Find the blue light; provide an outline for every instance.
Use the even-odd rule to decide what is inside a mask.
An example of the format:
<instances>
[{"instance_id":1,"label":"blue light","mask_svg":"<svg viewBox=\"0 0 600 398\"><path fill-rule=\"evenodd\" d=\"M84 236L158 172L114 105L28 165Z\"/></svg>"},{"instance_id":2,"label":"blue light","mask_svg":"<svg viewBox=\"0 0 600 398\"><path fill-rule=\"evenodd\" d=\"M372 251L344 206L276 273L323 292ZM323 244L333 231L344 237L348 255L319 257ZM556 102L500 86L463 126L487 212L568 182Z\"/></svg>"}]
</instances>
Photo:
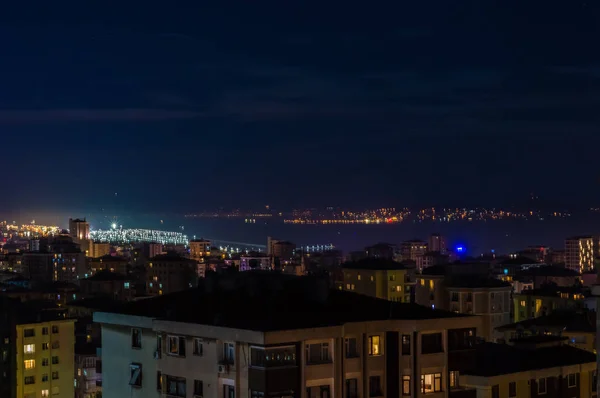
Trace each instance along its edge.
<instances>
[{"instance_id":1,"label":"blue light","mask_svg":"<svg viewBox=\"0 0 600 398\"><path fill-rule=\"evenodd\" d=\"M508 269L504 269L504 274L507 275L508 273Z\"/></svg>"},{"instance_id":2,"label":"blue light","mask_svg":"<svg viewBox=\"0 0 600 398\"><path fill-rule=\"evenodd\" d=\"M460 253L464 252L464 247L460 246L458 246L457 248L456 246L456 250L459 254Z\"/></svg>"}]
</instances>

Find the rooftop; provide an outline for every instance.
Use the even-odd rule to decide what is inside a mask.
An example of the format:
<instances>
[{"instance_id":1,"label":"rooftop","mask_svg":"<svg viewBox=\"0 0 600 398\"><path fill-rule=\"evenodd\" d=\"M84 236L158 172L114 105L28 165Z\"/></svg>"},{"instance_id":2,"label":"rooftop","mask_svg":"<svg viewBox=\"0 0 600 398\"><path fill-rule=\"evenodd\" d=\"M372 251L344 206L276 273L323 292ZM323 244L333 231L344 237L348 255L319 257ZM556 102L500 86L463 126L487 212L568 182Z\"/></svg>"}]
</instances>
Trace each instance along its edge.
<instances>
[{"instance_id":1,"label":"rooftop","mask_svg":"<svg viewBox=\"0 0 600 398\"><path fill-rule=\"evenodd\" d=\"M127 304L117 311L106 311L183 322L260 331L288 330L341 325L345 323L394 319L403 320L414 320L469 317L467 315L432 309L414 304L397 303L348 292L329 289L325 281L310 277L296 277L270 272L251 271L227 277L217 278L207 278L204 285L197 288Z\"/></svg>"},{"instance_id":2,"label":"rooftop","mask_svg":"<svg viewBox=\"0 0 600 398\"><path fill-rule=\"evenodd\" d=\"M193 260L186 257L184 257L179 254L175 252L169 252L165 254L160 254L152 258L151 261L160 262L191 262L195 263L196 261Z\"/></svg>"},{"instance_id":3,"label":"rooftop","mask_svg":"<svg viewBox=\"0 0 600 398\"><path fill-rule=\"evenodd\" d=\"M547 266L533 267L519 272L518 276L571 276L575 277L579 275L579 273L571 269L566 268L558 266L545 265Z\"/></svg>"},{"instance_id":4,"label":"rooftop","mask_svg":"<svg viewBox=\"0 0 600 398\"><path fill-rule=\"evenodd\" d=\"M507 282L502 281L498 279L492 278L481 277L478 275L457 275L455 274L450 277L446 283L448 287L453 288L470 288L474 289L479 288L510 288L511 284Z\"/></svg>"},{"instance_id":5,"label":"rooftop","mask_svg":"<svg viewBox=\"0 0 600 398\"><path fill-rule=\"evenodd\" d=\"M469 375L487 377L558 367L583 364L588 363L596 363L596 357L593 353L567 345L562 345L532 349L525 349L510 345L490 343L483 343L476 346L476 358L474 368L463 373Z\"/></svg>"},{"instance_id":6,"label":"rooftop","mask_svg":"<svg viewBox=\"0 0 600 398\"><path fill-rule=\"evenodd\" d=\"M126 275L120 274L122 273L111 272L107 270L103 270L94 274L94 275L84 279L82 280L93 281L122 281L129 280L129 279Z\"/></svg>"},{"instance_id":7,"label":"rooftop","mask_svg":"<svg viewBox=\"0 0 600 398\"><path fill-rule=\"evenodd\" d=\"M376 258L365 258L359 260L342 264L342 268L347 269L357 269L380 270L402 270L407 269L406 265L388 259Z\"/></svg>"},{"instance_id":8,"label":"rooftop","mask_svg":"<svg viewBox=\"0 0 600 398\"><path fill-rule=\"evenodd\" d=\"M128 262L128 259L124 257L120 256L115 256L108 254L110 255L105 255L101 257L97 258L91 258L90 261L95 262Z\"/></svg>"},{"instance_id":9,"label":"rooftop","mask_svg":"<svg viewBox=\"0 0 600 398\"><path fill-rule=\"evenodd\" d=\"M562 293L587 295L588 293L583 287L579 285L571 286L558 286L554 284L547 284L537 289L526 289L521 291L521 293L515 293L515 295L539 296L548 297L559 297Z\"/></svg>"},{"instance_id":10,"label":"rooftop","mask_svg":"<svg viewBox=\"0 0 600 398\"><path fill-rule=\"evenodd\" d=\"M533 329L537 330L558 328L567 332L585 332L596 333L596 327L595 314L587 311L563 310L557 310L547 315L501 326L495 329L500 331L513 330L529 330Z\"/></svg>"}]
</instances>

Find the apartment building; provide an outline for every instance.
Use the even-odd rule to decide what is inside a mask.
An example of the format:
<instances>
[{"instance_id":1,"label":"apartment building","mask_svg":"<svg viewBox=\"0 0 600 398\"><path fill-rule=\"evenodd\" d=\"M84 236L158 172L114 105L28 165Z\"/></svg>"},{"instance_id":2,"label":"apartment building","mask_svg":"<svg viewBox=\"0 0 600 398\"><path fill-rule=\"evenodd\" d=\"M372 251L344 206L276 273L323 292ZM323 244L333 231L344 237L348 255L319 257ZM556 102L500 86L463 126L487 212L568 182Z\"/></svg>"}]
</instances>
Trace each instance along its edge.
<instances>
[{"instance_id":1,"label":"apartment building","mask_svg":"<svg viewBox=\"0 0 600 398\"><path fill-rule=\"evenodd\" d=\"M371 258L366 258L355 262L349 262L342 265L343 273L343 282L340 287L344 290L366 295L372 297L393 301L407 303L414 301L415 269L387 259Z\"/></svg>"},{"instance_id":2,"label":"apartment building","mask_svg":"<svg viewBox=\"0 0 600 398\"><path fill-rule=\"evenodd\" d=\"M514 308L514 321L519 322L524 320L531 319L550 314L554 311L562 309L580 309L584 307L584 302L586 291L579 287L562 287L550 284L538 289L534 289L524 290L517 294L513 294Z\"/></svg>"},{"instance_id":3,"label":"apartment building","mask_svg":"<svg viewBox=\"0 0 600 398\"><path fill-rule=\"evenodd\" d=\"M448 397L458 391L462 397L475 398L475 390L458 387L451 377L468 365L467 354L474 351L474 341L481 325L479 317L460 315L410 304L391 302L345 291L329 290L326 285L307 277L266 276L246 271L244 280L207 283L204 287L127 304L117 312L96 312L93 319L102 324L103 395L111 397L189 397L234 398L285 397L312 398L421 397Z\"/></svg>"},{"instance_id":4,"label":"apartment building","mask_svg":"<svg viewBox=\"0 0 600 398\"><path fill-rule=\"evenodd\" d=\"M595 239L591 236L578 236L576 237L572 237L565 240L565 267L580 273L586 272L594 269L594 258L597 251Z\"/></svg>"},{"instance_id":5,"label":"apartment building","mask_svg":"<svg viewBox=\"0 0 600 398\"><path fill-rule=\"evenodd\" d=\"M444 267L435 266L425 270L423 274L418 275L415 296L417 304L464 314L478 315L482 317L482 329L479 335L487 341L495 341L503 337L502 333L495 331L496 327L510 323L511 319L511 294L512 288L510 283L479 275L458 274L452 275L445 274Z\"/></svg>"},{"instance_id":6,"label":"apartment building","mask_svg":"<svg viewBox=\"0 0 600 398\"><path fill-rule=\"evenodd\" d=\"M476 389L478 398L543 398L548 397L597 398L597 377L596 358L593 353L563 344L564 338L552 336L537 336L513 340L510 345L504 344L485 343L476 346L474 366L458 376L460 385Z\"/></svg>"},{"instance_id":7,"label":"apartment building","mask_svg":"<svg viewBox=\"0 0 600 398\"><path fill-rule=\"evenodd\" d=\"M148 261L146 271L146 290L149 295L158 295L167 294L187 289L196 286L198 277L197 262L191 259L183 257L173 251L168 253L156 256Z\"/></svg>"},{"instance_id":8,"label":"apartment building","mask_svg":"<svg viewBox=\"0 0 600 398\"><path fill-rule=\"evenodd\" d=\"M0 363L0 397L5 398L37 398L41 397L70 398L74 396L73 376L74 372L74 321L61 318L62 314L52 311L36 311L32 305L25 305L17 300L1 297L0 314L2 320L0 327L0 350L3 359Z\"/></svg>"},{"instance_id":9,"label":"apartment building","mask_svg":"<svg viewBox=\"0 0 600 398\"><path fill-rule=\"evenodd\" d=\"M563 337L567 339L565 343L584 350L595 353L596 351L596 312L585 309L579 310L564 309L562 310L557 310L547 315L501 326L496 329L504 334L504 341L526 337L544 335Z\"/></svg>"}]
</instances>

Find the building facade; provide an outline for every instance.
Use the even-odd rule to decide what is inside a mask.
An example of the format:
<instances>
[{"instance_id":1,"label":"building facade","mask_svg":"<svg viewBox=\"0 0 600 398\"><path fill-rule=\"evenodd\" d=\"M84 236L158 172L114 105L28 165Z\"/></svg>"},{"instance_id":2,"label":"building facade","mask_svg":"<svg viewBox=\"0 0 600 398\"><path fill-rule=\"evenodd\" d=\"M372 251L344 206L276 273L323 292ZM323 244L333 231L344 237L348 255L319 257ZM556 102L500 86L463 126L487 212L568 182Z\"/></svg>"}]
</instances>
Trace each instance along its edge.
<instances>
[{"instance_id":1,"label":"building facade","mask_svg":"<svg viewBox=\"0 0 600 398\"><path fill-rule=\"evenodd\" d=\"M591 236L581 236L577 237L572 237L565 240L565 267L580 273L593 270L594 268L594 259L597 248L595 248L595 239Z\"/></svg>"},{"instance_id":2,"label":"building facade","mask_svg":"<svg viewBox=\"0 0 600 398\"><path fill-rule=\"evenodd\" d=\"M368 296L396 302L409 303L414 301L414 289L416 280L414 268L408 268L399 263L388 260L376 259L368 259L342 264L343 280L340 287L343 290L361 294Z\"/></svg>"}]
</instances>

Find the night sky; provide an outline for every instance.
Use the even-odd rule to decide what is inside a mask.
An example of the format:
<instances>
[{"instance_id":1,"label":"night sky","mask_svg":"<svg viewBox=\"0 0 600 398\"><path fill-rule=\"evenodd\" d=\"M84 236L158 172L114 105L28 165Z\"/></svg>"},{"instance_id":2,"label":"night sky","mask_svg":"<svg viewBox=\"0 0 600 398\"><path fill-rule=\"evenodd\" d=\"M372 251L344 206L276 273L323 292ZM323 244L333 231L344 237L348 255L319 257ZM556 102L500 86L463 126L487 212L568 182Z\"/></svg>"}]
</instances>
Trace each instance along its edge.
<instances>
[{"instance_id":1,"label":"night sky","mask_svg":"<svg viewBox=\"0 0 600 398\"><path fill-rule=\"evenodd\" d=\"M543 197L569 204L597 204L600 191L600 172L597 167L600 138L599 1L539 1L387 1L381 8L366 2L227 1L94 3L34 2L22 10L5 8L0 11L0 143L5 193L0 195L0 210L100 209L118 203L129 211L190 211L222 206L370 206L434 204L508 205L527 197L532 191Z\"/></svg>"}]
</instances>

